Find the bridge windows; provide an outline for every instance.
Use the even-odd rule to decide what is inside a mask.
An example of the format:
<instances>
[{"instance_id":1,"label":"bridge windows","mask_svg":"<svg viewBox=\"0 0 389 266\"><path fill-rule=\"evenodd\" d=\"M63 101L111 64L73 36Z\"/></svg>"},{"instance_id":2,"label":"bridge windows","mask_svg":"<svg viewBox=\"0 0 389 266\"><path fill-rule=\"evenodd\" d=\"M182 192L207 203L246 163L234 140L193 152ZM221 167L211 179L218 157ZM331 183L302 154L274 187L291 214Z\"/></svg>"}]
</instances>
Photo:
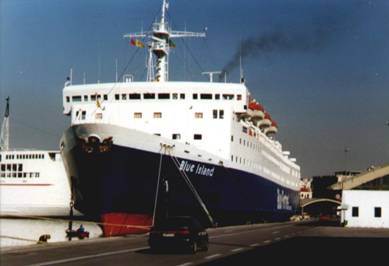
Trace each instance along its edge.
<instances>
[{"instance_id":1,"label":"bridge windows","mask_svg":"<svg viewBox=\"0 0 389 266\"><path fill-rule=\"evenodd\" d=\"M352 207L352 217L359 217L359 207Z\"/></svg>"},{"instance_id":2,"label":"bridge windows","mask_svg":"<svg viewBox=\"0 0 389 266\"><path fill-rule=\"evenodd\" d=\"M170 94L168 93L159 93L158 95L158 99L170 99Z\"/></svg>"}]
</instances>

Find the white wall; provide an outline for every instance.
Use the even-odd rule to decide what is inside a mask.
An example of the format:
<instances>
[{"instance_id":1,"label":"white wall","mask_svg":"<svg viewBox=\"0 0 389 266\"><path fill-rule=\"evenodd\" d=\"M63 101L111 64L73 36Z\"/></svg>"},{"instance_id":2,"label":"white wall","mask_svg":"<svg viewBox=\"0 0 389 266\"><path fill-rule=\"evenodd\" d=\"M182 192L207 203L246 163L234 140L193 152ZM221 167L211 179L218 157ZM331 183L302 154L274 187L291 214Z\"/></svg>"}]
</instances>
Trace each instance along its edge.
<instances>
[{"instance_id":1,"label":"white wall","mask_svg":"<svg viewBox=\"0 0 389 266\"><path fill-rule=\"evenodd\" d=\"M370 227L383 228L381 227L389 228L389 191L377 191L355 190L344 190L342 198L342 206L347 208L345 211L345 218L348 227ZM352 207L359 207L359 213L358 217L352 217ZM381 217L375 217L375 207L381 207Z\"/></svg>"}]
</instances>

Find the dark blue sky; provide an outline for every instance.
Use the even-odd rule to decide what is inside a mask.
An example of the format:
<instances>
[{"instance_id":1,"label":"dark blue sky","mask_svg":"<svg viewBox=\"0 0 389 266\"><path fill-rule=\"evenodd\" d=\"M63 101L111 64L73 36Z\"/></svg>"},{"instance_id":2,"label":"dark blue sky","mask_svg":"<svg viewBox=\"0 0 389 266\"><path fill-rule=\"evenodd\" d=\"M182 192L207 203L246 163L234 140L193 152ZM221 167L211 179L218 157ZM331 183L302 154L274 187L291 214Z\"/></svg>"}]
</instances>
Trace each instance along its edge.
<instances>
[{"instance_id":1,"label":"dark blue sky","mask_svg":"<svg viewBox=\"0 0 389 266\"><path fill-rule=\"evenodd\" d=\"M265 107L279 124L280 132L277 137L286 149L290 150L301 166L303 176L328 174L343 169L362 170L371 165L379 165L389 162L389 127L385 124L389 117L389 1L327 0L196 0L170 0L169 17L175 29L201 31L208 26L207 39L177 40L177 47L171 55L170 75L172 80L206 80L201 71L222 70L232 60L241 43L246 50L243 62L247 84L253 94ZM135 48L128 45L128 41L122 38L122 34L149 28L160 9L161 0L0 0L0 47L1 51L0 72L0 112L4 111L4 100L6 96L11 96L11 146L17 148L46 148L57 149L60 135L69 124L68 118L62 115L62 86L70 68L74 68L74 81L81 83L85 71L88 82L113 82L115 75L115 57L119 63L119 70L123 70ZM139 51L126 71L134 74L137 80L145 79L145 51ZM238 82L238 71L233 67L229 72L230 81ZM346 155L344 151L346 146L350 150Z\"/></svg>"}]
</instances>

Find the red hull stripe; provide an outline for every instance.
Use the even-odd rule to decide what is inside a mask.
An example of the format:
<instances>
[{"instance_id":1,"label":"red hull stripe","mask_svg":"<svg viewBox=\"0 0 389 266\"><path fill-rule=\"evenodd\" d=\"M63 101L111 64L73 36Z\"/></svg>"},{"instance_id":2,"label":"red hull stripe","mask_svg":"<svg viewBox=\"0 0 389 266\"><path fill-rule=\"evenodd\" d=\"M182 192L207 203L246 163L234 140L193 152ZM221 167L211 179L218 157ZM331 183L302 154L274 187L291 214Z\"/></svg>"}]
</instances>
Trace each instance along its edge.
<instances>
[{"instance_id":1,"label":"red hull stripe","mask_svg":"<svg viewBox=\"0 0 389 266\"><path fill-rule=\"evenodd\" d=\"M113 236L131 234L136 234L145 233L149 232L151 226L152 220L152 216L147 214L123 213L106 213L101 216L102 221L103 225L103 232L104 236Z\"/></svg>"}]
</instances>

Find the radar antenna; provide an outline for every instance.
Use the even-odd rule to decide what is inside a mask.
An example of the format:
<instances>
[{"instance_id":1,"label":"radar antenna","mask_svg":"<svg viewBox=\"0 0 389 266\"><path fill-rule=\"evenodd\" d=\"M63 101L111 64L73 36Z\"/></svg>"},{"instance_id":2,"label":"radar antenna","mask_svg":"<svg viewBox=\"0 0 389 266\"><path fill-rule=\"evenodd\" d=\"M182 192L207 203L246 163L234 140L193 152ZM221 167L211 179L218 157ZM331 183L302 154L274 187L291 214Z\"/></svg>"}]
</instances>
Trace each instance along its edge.
<instances>
[{"instance_id":1,"label":"radar antenna","mask_svg":"<svg viewBox=\"0 0 389 266\"><path fill-rule=\"evenodd\" d=\"M162 4L161 13L161 18L159 22L153 23L152 31L125 34L124 37L132 39L133 38L147 38L148 42L149 56L147 68L148 68L148 79L153 80L160 82L164 82L169 80L168 62L170 49L175 47L175 43L171 40L176 38L193 37L206 37L206 32L198 32L178 31L172 30L169 26L166 20L166 13L168 9L169 5L168 0L163 0ZM152 53L156 57L155 74L155 78L151 69L154 68L153 64Z\"/></svg>"}]
</instances>

